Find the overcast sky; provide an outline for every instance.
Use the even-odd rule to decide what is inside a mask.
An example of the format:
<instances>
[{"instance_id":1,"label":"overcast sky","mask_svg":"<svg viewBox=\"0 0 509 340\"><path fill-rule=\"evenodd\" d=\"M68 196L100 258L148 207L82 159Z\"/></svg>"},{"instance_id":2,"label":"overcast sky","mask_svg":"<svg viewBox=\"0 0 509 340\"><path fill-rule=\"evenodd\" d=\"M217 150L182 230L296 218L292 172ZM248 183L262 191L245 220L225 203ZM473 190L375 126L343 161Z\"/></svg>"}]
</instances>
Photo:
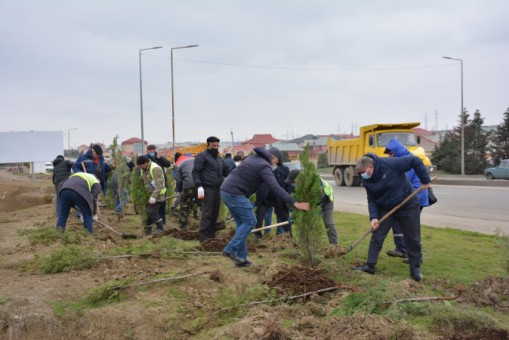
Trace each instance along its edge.
<instances>
[{"instance_id":1,"label":"overcast sky","mask_svg":"<svg viewBox=\"0 0 509 340\"><path fill-rule=\"evenodd\" d=\"M172 141L170 48L195 44L200 47L174 50L174 80L176 141L204 141L210 134L230 143L232 129L235 140L245 140L258 133L270 133L282 139L311 134L350 133L353 127L376 123L420 121L423 128L444 129L457 125L461 104L460 62L441 58L447 56L464 60L464 105L470 114L479 109L487 125L500 124L509 105L509 0L376 1L220 0L153 1L101 0L73 1L0 0L0 108L3 131L71 131L71 147L98 141L109 145L116 134L122 140L141 136L139 49L160 46L164 48L142 52L144 138L153 144Z\"/></svg>"}]
</instances>

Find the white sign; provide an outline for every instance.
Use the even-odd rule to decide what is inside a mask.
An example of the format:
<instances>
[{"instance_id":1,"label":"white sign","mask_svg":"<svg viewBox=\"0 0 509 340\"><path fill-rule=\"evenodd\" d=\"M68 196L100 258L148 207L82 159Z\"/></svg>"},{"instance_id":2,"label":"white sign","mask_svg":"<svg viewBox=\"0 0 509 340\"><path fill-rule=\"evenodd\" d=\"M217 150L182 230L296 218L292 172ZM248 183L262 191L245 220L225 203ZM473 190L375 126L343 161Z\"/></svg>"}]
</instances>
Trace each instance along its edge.
<instances>
[{"instance_id":1,"label":"white sign","mask_svg":"<svg viewBox=\"0 0 509 340\"><path fill-rule=\"evenodd\" d=\"M7 163L38 162L52 161L58 155L63 155L64 147L62 131L32 131L28 132L0 132L0 164Z\"/></svg>"}]
</instances>

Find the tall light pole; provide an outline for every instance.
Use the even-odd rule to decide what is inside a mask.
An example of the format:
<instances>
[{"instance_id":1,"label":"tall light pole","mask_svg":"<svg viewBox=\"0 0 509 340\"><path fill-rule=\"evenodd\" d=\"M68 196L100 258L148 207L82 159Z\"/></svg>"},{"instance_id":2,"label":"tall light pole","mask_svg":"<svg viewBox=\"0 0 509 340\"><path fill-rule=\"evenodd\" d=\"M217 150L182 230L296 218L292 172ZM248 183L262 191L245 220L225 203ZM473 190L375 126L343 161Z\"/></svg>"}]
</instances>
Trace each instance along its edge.
<instances>
[{"instance_id":1,"label":"tall light pole","mask_svg":"<svg viewBox=\"0 0 509 340\"><path fill-rule=\"evenodd\" d=\"M465 175L465 135L464 131L465 127L465 120L463 98L463 60L461 59L444 56L443 58L458 61L460 62L461 70L461 108L460 112L461 126L461 175Z\"/></svg>"},{"instance_id":2,"label":"tall light pole","mask_svg":"<svg viewBox=\"0 0 509 340\"><path fill-rule=\"evenodd\" d=\"M140 95L140 105L141 125L141 154L143 154L144 150L144 128L143 111L143 107L142 86L142 60L141 62L142 51L150 50L155 49L159 49L163 47L159 46L158 47L154 47L142 49L139 50L139 65Z\"/></svg>"},{"instance_id":3,"label":"tall light pole","mask_svg":"<svg viewBox=\"0 0 509 340\"><path fill-rule=\"evenodd\" d=\"M70 131L75 130L77 130L77 128L70 128L72 129L68 129L68 144L69 156L70 154L70 149L71 151L70 142Z\"/></svg>"},{"instance_id":4,"label":"tall light pole","mask_svg":"<svg viewBox=\"0 0 509 340\"><path fill-rule=\"evenodd\" d=\"M175 157L176 150L175 139L175 120L174 99L174 86L173 73L174 75L173 68L173 50L178 49L180 49L198 47L198 45L190 45L186 46L176 47L171 48L171 86L172 106L172 133L173 153L173 157Z\"/></svg>"}]
</instances>

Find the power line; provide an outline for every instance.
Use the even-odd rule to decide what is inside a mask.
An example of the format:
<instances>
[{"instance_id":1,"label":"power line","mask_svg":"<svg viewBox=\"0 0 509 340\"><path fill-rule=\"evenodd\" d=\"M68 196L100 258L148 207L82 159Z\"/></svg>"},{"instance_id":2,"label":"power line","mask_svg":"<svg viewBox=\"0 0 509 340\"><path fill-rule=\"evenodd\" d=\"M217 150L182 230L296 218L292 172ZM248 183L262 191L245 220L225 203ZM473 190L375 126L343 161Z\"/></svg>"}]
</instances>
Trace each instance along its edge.
<instances>
[{"instance_id":1,"label":"power line","mask_svg":"<svg viewBox=\"0 0 509 340\"><path fill-rule=\"evenodd\" d=\"M230 63L209 61L188 59L174 58L176 60L192 63L207 64L213 65L228 66L242 68L267 69L276 70L306 71L329 72L361 71L387 71L402 70L423 69L432 68L447 67L452 65L450 64L422 65L418 66L398 67L387 67L375 68L371 67L361 68L313 68L299 67L277 66L270 66ZM149 55L154 57L166 59L170 59L170 57L160 56L146 53L143 55Z\"/></svg>"}]
</instances>

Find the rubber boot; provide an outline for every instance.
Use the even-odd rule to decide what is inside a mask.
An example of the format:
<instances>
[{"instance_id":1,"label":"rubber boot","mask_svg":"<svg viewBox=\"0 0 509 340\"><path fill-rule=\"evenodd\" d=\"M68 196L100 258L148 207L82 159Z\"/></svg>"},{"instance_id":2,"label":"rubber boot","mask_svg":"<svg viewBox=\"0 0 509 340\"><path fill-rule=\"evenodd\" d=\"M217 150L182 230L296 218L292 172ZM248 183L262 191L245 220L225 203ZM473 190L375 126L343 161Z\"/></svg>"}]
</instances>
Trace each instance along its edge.
<instances>
[{"instance_id":1,"label":"rubber boot","mask_svg":"<svg viewBox=\"0 0 509 340\"><path fill-rule=\"evenodd\" d=\"M148 226L144 227L144 232L145 236L148 236L152 234L152 228L151 226Z\"/></svg>"}]
</instances>

